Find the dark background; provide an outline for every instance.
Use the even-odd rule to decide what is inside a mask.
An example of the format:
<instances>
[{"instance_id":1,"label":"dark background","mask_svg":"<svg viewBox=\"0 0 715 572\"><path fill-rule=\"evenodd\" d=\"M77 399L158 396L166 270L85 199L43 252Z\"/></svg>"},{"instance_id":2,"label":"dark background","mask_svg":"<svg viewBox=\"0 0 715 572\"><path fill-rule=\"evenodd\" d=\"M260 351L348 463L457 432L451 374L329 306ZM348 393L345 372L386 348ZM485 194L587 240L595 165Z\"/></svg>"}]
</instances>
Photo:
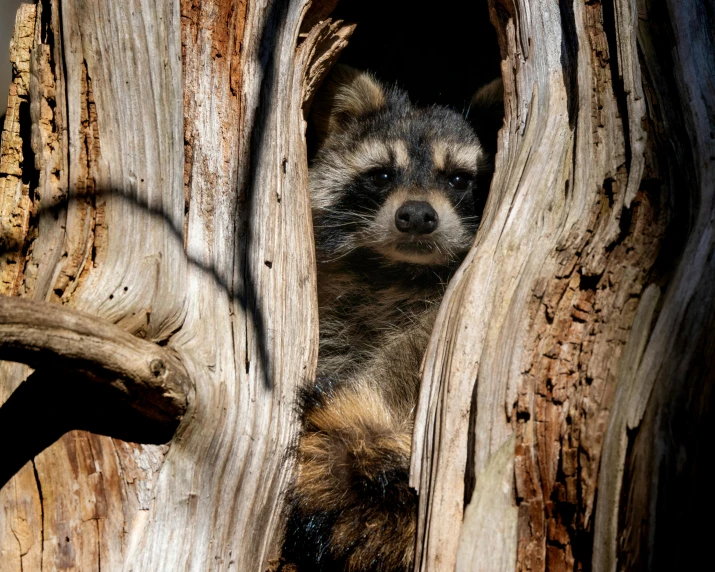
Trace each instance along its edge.
<instances>
[{"instance_id":1,"label":"dark background","mask_svg":"<svg viewBox=\"0 0 715 572\"><path fill-rule=\"evenodd\" d=\"M358 28L340 60L361 69L370 69L381 79L398 84L409 91L413 101L422 104L436 103L450 105L461 112L477 88L499 75L499 54L495 32L490 22L486 0L443 0L436 2L424 2L397 0L340 0L331 17L358 23ZM8 49L16 12L21 0L0 0L0 115L4 114L10 75Z\"/></svg>"},{"instance_id":2,"label":"dark background","mask_svg":"<svg viewBox=\"0 0 715 572\"><path fill-rule=\"evenodd\" d=\"M486 0L443 0L436 2L421 2L398 0L341 0L332 14L332 18L358 23L358 27L339 61L361 69L370 69L380 79L389 83L395 82L408 91L413 102L423 105L434 104L448 105L460 112L464 112L473 93L481 86L500 75L500 58L496 34L490 21Z\"/></svg>"},{"instance_id":3,"label":"dark background","mask_svg":"<svg viewBox=\"0 0 715 572\"><path fill-rule=\"evenodd\" d=\"M6 110L8 91L9 85L11 81L11 65L9 59L9 46L15 20L15 14L22 0L0 0L0 116L4 115Z\"/></svg>"}]
</instances>

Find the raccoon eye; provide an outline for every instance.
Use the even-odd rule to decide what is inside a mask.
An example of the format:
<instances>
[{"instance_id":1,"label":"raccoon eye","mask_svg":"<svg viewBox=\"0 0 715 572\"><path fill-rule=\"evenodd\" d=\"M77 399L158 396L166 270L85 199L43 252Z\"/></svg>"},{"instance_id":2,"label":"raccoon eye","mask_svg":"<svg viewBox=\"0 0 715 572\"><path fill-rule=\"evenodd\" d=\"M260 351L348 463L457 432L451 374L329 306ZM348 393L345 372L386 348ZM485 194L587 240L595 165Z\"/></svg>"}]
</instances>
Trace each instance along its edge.
<instances>
[{"instance_id":1,"label":"raccoon eye","mask_svg":"<svg viewBox=\"0 0 715 572\"><path fill-rule=\"evenodd\" d=\"M474 178L471 174L467 173L457 173L452 175L448 179L449 185L454 189L460 191L464 191L468 189L473 182Z\"/></svg>"},{"instance_id":2,"label":"raccoon eye","mask_svg":"<svg viewBox=\"0 0 715 572\"><path fill-rule=\"evenodd\" d=\"M394 175L391 171L384 169L378 169L370 172L368 176L374 185L379 188L383 188L393 181Z\"/></svg>"}]
</instances>

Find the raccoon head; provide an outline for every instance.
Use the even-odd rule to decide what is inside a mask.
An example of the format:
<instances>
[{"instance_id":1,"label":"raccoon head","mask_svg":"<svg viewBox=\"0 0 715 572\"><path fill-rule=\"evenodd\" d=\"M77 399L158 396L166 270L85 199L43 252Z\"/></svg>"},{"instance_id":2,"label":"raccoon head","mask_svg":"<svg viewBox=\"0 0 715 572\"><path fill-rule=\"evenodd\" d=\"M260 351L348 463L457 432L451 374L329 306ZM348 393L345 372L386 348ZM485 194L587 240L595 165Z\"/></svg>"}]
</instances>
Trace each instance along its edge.
<instances>
[{"instance_id":1,"label":"raccoon head","mask_svg":"<svg viewBox=\"0 0 715 572\"><path fill-rule=\"evenodd\" d=\"M459 260L472 244L478 224L474 197L478 171L485 155L472 128L458 113L443 107L419 108L411 104L405 92L383 86L369 74L339 65L331 73L313 105L311 121L317 149L310 170L310 185L317 250L322 261L335 260L354 252L368 250L379 255L383 262L419 265L449 265Z\"/></svg>"}]
</instances>

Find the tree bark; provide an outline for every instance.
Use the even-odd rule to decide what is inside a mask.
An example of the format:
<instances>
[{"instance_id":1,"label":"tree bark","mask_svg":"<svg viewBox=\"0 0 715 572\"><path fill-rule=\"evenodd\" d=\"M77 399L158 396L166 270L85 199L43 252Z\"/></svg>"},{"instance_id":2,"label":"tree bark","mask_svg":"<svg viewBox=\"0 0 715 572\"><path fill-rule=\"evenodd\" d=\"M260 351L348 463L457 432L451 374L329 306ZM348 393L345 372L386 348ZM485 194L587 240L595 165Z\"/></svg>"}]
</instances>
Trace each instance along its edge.
<instances>
[{"instance_id":1,"label":"tree bark","mask_svg":"<svg viewBox=\"0 0 715 572\"><path fill-rule=\"evenodd\" d=\"M281 497L291 467L286 452L298 426L292 399L297 385L314 374L317 338L314 267L303 131L303 89L343 44L348 28L323 23L298 44L300 23L308 4L224 2L184 3L49 1L23 6L18 15L13 55L16 70L3 139L3 294L58 303L92 315L177 354L196 390L170 446L132 443L81 431L71 431L29 461L1 491L0 538L2 570L76 569L81 570L263 569L275 552ZM27 367L3 364L2 401L15 406L20 400L6 401L27 375Z\"/></svg>"},{"instance_id":2,"label":"tree bark","mask_svg":"<svg viewBox=\"0 0 715 572\"><path fill-rule=\"evenodd\" d=\"M688 568L705 561L711 525L699 528L702 501L710 505L703 465L712 448L707 434L712 425L714 284L713 240L715 143L712 81L715 73L712 12L700 1L552 3L495 0L490 4L501 47L506 95L506 120L501 133L492 190L475 246L444 300L428 353L413 446L412 481L420 493L419 568L423 570L568 570L642 570Z\"/></svg>"},{"instance_id":3,"label":"tree bark","mask_svg":"<svg viewBox=\"0 0 715 572\"><path fill-rule=\"evenodd\" d=\"M313 93L349 38L353 26L327 19L336 1L216 0L148 3L135 0L43 0L19 9L11 53L14 69L0 156L0 294L56 305L62 321L35 303L16 322L36 325L28 332L0 324L0 356L27 364L0 362L0 425L13 419L24 464L0 491L0 570L266 570L278 561L282 497L291 469L290 446L299 428L294 406L295 389L313 377L317 352L315 275L303 122ZM610 0L586 3L489 0L501 47L506 111L492 188L476 243L448 290L424 362L424 379L415 428L411 481L420 494L417 570L648 570L695 564L705 553L712 528L695 526L704 502L712 505L704 465L714 452L705 432L712 426L715 307L714 219L715 215L715 67L712 13L702 0ZM83 335L107 336L177 365L179 409L159 383L150 400L134 393L132 412L111 409L117 394L95 391L98 381L120 390L128 380L154 387L130 357L116 360L76 341L72 315L87 314ZM166 445L146 422L166 405L178 427ZM86 384L87 359L96 365Z\"/></svg>"},{"instance_id":4,"label":"tree bark","mask_svg":"<svg viewBox=\"0 0 715 572\"><path fill-rule=\"evenodd\" d=\"M187 396L191 391L190 381L180 361L170 352L87 315L52 304L4 297L0 299L0 357L28 364L36 368L68 370L93 382L112 386L145 416L168 425L173 425L181 419L186 410Z\"/></svg>"}]
</instances>

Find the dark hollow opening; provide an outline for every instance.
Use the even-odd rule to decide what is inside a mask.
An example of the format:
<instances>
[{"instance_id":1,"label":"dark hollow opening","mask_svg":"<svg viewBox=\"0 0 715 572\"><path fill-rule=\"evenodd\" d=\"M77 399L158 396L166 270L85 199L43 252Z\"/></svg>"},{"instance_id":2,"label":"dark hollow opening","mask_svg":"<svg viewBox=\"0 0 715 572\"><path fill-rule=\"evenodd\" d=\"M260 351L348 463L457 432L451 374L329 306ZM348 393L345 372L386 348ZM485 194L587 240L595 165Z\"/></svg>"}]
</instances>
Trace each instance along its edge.
<instances>
[{"instance_id":1,"label":"dark hollow opening","mask_svg":"<svg viewBox=\"0 0 715 572\"><path fill-rule=\"evenodd\" d=\"M479 171L476 188L473 192L475 217L480 218L485 207L493 172L493 160L496 149L497 134L503 122L503 105L497 102L498 109L482 109L481 120L476 114L478 105L469 112L470 102L477 91L501 75L501 58L496 31L490 19L488 3L484 1L470 2L444 0L428 9L421 9L416 3L404 0L340 0L330 16L334 20L356 23L357 27L338 61L360 70L369 70L384 84L395 84L408 92L411 101L419 106L439 105L448 107L468 118L475 129L487 156ZM465 504L472 494L476 477L469 469L465 477ZM400 211L396 214L397 227L404 232L410 232L409 217L402 221ZM316 149L310 126L308 132L309 159L313 157ZM470 433L470 443L475 438Z\"/></svg>"},{"instance_id":2,"label":"dark hollow opening","mask_svg":"<svg viewBox=\"0 0 715 572\"><path fill-rule=\"evenodd\" d=\"M408 91L413 102L422 105L437 104L449 106L460 112L466 111L471 97L477 89L500 75L500 57L496 33L490 21L487 2L467 2L455 0L443 0L428 10L419 8L417 3L403 0L340 0L331 17L359 24L339 61L360 69L369 69L385 82L394 82Z\"/></svg>"}]
</instances>

